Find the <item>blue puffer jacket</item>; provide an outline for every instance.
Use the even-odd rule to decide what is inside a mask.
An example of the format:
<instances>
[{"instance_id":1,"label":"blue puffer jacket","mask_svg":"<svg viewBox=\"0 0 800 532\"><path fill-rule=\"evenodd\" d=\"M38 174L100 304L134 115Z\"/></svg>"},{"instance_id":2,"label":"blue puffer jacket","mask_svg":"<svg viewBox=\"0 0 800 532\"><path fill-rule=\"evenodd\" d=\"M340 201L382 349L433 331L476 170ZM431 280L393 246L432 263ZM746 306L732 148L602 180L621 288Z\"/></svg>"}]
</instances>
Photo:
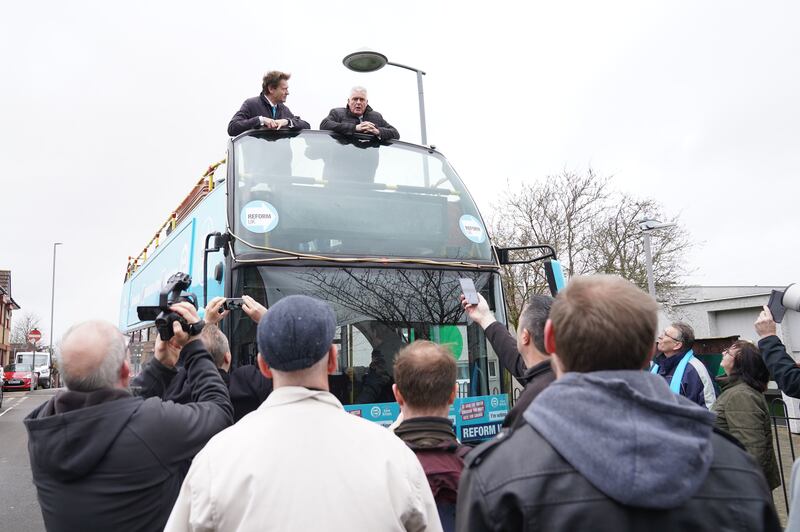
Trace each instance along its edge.
<instances>
[{"instance_id":1,"label":"blue puffer jacket","mask_svg":"<svg viewBox=\"0 0 800 532\"><path fill-rule=\"evenodd\" d=\"M704 394L704 387L701 379L697 372L691 365L687 365L682 380L681 378L680 395L685 397L703 407L707 408L705 403ZM671 357L666 357L662 352L654 358L654 363L659 365L658 374L665 378L668 385L671 383L674 372L684 355L677 354Z\"/></svg>"}]
</instances>

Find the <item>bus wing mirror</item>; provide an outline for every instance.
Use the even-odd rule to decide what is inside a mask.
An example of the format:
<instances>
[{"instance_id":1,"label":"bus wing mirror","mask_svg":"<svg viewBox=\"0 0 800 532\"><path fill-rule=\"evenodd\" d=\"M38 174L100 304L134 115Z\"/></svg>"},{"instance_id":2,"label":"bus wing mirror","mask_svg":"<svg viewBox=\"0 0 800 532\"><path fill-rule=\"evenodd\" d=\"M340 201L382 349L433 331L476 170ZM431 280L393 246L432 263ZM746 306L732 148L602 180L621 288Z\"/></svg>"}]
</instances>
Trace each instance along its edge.
<instances>
[{"instance_id":1,"label":"bus wing mirror","mask_svg":"<svg viewBox=\"0 0 800 532\"><path fill-rule=\"evenodd\" d=\"M554 248L546 244L538 245L511 247L507 247L503 248L495 246L494 248L498 258L498 262L502 265L524 264L528 264L548 259L556 259L556 254Z\"/></svg>"},{"instance_id":2,"label":"bus wing mirror","mask_svg":"<svg viewBox=\"0 0 800 532\"><path fill-rule=\"evenodd\" d=\"M227 244L229 240L228 234L222 234L218 232L206 234L205 240L203 258L203 301L204 306L208 304L207 292L208 276L208 254L222 250L227 256ZM215 272L215 279L221 282L222 273L222 269L217 265Z\"/></svg>"}]
</instances>

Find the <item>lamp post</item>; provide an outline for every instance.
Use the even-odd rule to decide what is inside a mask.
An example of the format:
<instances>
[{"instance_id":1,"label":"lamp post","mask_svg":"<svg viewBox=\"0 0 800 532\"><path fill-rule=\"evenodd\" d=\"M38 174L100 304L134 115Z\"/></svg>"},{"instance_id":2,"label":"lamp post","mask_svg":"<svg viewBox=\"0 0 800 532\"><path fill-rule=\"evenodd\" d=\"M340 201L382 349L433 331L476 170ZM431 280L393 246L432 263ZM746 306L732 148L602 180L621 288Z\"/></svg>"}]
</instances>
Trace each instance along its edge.
<instances>
[{"instance_id":1,"label":"lamp post","mask_svg":"<svg viewBox=\"0 0 800 532\"><path fill-rule=\"evenodd\" d=\"M644 219L639 222L639 226L643 235L648 287L649 294L654 298L656 297L653 269L651 242L651 232L656 230L675 226L675 223L663 223L657 220L651 219Z\"/></svg>"},{"instance_id":2,"label":"lamp post","mask_svg":"<svg viewBox=\"0 0 800 532\"><path fill-rule=\"evenodd\" d=\"M54 325L54 296L55 282L56 260L56 254L57 246L62 245L61 241L53 243L53 261L52 274L51 297L51 309L49 337L49 353L51 361L51 365L52 367L53 347L53 339L54 333L53 329Z\"/></svg>"},{"instance_id":3,"label":"lamp post","mask_svg":"<svg viewBox=\"0 0 800 532\"><path fill-rule=\"evenodd\" d=\"M352 71L365 73L376 71L382 68L387 64L415 72L417 76L421 137L421 145L427 145L426 122L425 115L424 96L422 76L426 74L425 72L413 67L389 61L386 56L373 50L364 49L349 54L343 58L343 64Z\"/></svg>"}]
</instances>

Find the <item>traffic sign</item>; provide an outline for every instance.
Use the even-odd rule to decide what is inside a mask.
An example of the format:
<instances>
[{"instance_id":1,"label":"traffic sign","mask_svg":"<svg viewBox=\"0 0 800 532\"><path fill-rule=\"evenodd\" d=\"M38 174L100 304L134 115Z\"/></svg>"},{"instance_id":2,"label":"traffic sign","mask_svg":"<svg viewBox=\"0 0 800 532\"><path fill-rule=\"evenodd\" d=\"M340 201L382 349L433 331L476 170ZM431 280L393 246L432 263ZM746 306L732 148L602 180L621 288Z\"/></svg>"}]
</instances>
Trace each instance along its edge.
<instances>
[{"instance_id":1,"label":"traffic sign","mask_svg":"<svg viewBox=\"0 0 800 532\"><path fill-rule=\"evenodd\" d=\"M36 343L40 340L42 336L41 332L37 329L33 329L28 333L27 337L28 341L35 344Z\"/></svg>"}]
</instances>

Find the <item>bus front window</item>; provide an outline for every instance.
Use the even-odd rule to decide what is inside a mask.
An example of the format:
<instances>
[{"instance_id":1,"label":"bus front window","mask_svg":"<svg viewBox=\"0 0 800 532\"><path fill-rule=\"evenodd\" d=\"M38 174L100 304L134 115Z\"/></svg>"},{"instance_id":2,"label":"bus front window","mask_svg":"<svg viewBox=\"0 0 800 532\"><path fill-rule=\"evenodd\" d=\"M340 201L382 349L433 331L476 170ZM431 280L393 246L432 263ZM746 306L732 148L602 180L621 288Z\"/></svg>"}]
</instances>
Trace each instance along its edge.
<instances>
[{"instance_id":1,"label":"bus front window","mask_svg":"<svg viewBox=\"0 0 800 532\"><path fill-rule=\"evenodd\" d=\"M233 150L235 178L232 227L237 237L234 250L238 253L268 252L269 247L297 253L354 256L426 257L434 259L491 260L489 241L476 207L460 180L444 157L421 147L399 143L384 145L337 137L326 132L307 131L290 137L248 136L237 139Z\"/></svg>"},{"instance_id":2,"label":"bus front window","mask_svg":"<svg viewBox=\"0 0 800 532\"><path fill-rule=\"evenodd\" d=\"M392 391L394 362L399 350L415 340L428 340L447 346L457 362L459 393L462 397L503 393L505 388L499 373L499 361L478 324L468 324L459 300L460 290L459 277L472 277L477 288L493 308L497 308L499 283L496 273L417 269L255 267L240 268L236 292L250 295L271 305L283 297L295 294L304 294L319 298L329 303L337 316L338 330L334 341L338 349L338 370L330 378L331 390L345 405L394 402ZM255 352L255 325L243 314L235 320L232 350L236 363L251 363Z\"/></svg>"}]
</instances>

